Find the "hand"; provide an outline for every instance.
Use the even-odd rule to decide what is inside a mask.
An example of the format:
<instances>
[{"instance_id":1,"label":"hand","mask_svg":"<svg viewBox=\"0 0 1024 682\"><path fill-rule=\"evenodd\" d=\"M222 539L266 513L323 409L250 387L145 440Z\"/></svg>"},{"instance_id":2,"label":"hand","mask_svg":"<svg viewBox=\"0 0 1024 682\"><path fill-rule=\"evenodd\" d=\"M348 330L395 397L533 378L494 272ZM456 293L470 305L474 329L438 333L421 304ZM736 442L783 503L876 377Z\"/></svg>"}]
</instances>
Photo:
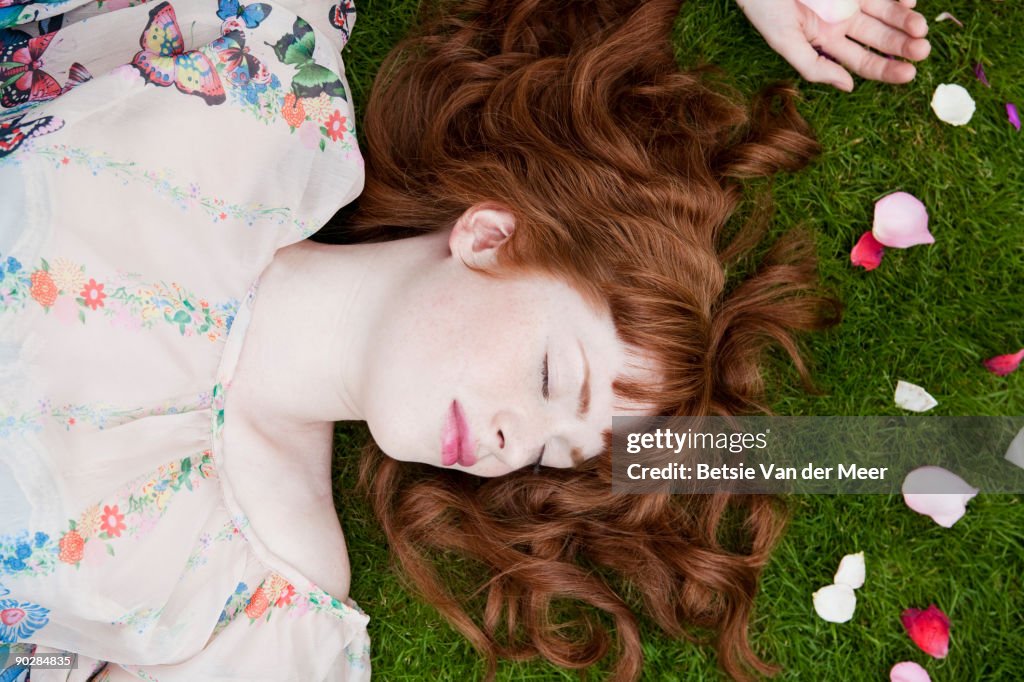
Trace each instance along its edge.
<instances>
[{"instance_id":1,"label":"hand","mask_svg":"<svg viewBox=\"0 0 1024 682\"><path fill-rule=\"evenodd\" d=\"M912 10L917 0L858 0L859 8L850 18L838 23L827 23L799 0L736 0L744 13L773 49L789 62L806 80L830 84L849 93L853 88L853 78L844 66L864 78L891 83L908 83L916 74L916 68L910 63L886 57L870 51L865 46L894 57L920 61L930 53L930 44L924 38L928 30L926 18ZM836 60L820 54L815 48L820 49Z\"/></svg>"}]
</instances>

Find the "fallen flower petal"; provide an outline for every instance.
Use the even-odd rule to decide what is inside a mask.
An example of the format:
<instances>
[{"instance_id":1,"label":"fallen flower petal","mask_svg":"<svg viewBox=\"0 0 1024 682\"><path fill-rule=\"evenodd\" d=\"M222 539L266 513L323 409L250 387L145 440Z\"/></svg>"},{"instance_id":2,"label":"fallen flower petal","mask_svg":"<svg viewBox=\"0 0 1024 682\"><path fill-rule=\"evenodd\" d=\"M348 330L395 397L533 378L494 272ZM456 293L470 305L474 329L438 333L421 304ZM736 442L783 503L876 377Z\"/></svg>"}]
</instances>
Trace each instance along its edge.
<instances>
[{"instance_id":1,"label":"fallen flower petal","mask_svg":"<svg viewBox=\"0 0 1024 682\"><path fill-rule=\"evenodd\" d=\"M1024 469L1024 427L1016 435L1010 444L1005 455L1005 459L1018 466Z\"/></svg>"},{"instance_id":2,"label":"fallen flower petal","mask_svg":"<svg viewBox=\"0 0 1024 682\"><path fill-rule=\"evenodd\" d=\"M986 76L983 66L981 62L977 62L974 67L974 71L976 78L982 82L985 86L990 88L991 86Z\"/></svg>"},{"instance_id":3,"label":"fallen flower petal","mask_svg":"<svg viewBox=\"0 0 1024 682\"><path fill-rule=\"evenodd\" d=\"M1005 376L1017 370L1024 358L1024 347L1018 353L996 356L984 361L984 366L991 372L999 376Z\"/></svg>"},{"instance_id":4,"label":"fallen flower petal","mask_svg":"<svg viewBox=\"0 0 1024 682\"><path fill-rule=\"evenodd\" d=\"M935 241L928 229L928 213L923 203L911 194L904 192L894 192L875 202L872 234L875 240L886 246L904 248L920 244L931 244Z\"/></svg>"},{"instance_id":5,"label":"fallen flower petal","mask_svg":"<svg viewBox=\"0 0 1024 682\"><path fill-rule=\"evenodd\" d=\"M933 604L924 611L912 608L905 610L901 616L901 621L911 639L926 653L936 658L943 658L948 654L950 621L944 613Z\"/></svg>"},{"instance_id":6,"label":"fallen flower petal","mask_svg":"<svg viewBox=\"0 0 1024 682\"><path fill-rule=\"evenodd\" d=\"M903 482L901 489L906 505L915 512L928 516L939 525L949 529L966 513L966 505L979 491L955 474L938 466L924 466L909 472Z\"/></svg>"},{"instance_id":7,"label":"fallen flower petal","mask_svg":"<svg viewBox=\"0 0 1024 682\"><path fill-rule=\"evenodd\" d=\"M941 84L936 88L931 101L931 107L939 119L952 125L964 125L970 121L975 110L975 103L966 89L956 84Z\"/></svg>"},{"instance_id":8,"label":"fallen flower petal","mask_svg":"<svg viewBox=\"0 0 1024 682\"><path fill-rule=\"evenodd\" d=\"M863 551L853 554L846 555L842 558L838 569L834 577L834 583L847 585L855 590L862 587L865 581L865 572L866 574L864 555Z\"/></svg>"},{"instance_id":9,"label":"fallen flower petal","mask_svg":"<svg viewBox=\"0 0 1024 682\"><path fill-rule=\"evenodd\" d=\"M860 8L859 3L855 0L800 0L800 2L812 10L824 21L830 23L836 23L844 21L853 16Z\"/></svg>"},{"instance_id":10,"label":"fallen flower petal","mask_svg":"<svg viewBox=\"0 0 1024 682\"><path fill-rule=\"evenodd\" d=\"M907 661L895 664L890 672L890 682L931 682L930 677L925 669L915 662Z\"/></svg>"},{"instance_id":11,"label":"fallen flower petal","mask_svg":"<svg viewBox=\"0 0 1024 682\"><path fill-rule=\"evenodd\" d=\"M822 588L813 593L813 602L816 613L824 620L835 623L843 623L848 621L852 618L856 604L856 597L851 586L843 584L833 584Z\"/></svg>"},{"instance_id":12,"label":"fallen flower petal","mask_svg":"<svg viewBox=\"0 0 1024 682\"><path fill-rule=\"evenodd\" d=\"M924 412L930 410L938 404L934 397L921 387L911 383L900 380L898 380L894 398L896 405L904 409L915 412Z\"/></svg>"},{"instance_id":13,"label":"fallen flower petal","mask_svg":"<svg viewBox=\"0 0 1024 682\"><path fill-rule=\"evenodd\" d=\"M1019 132L1021 128L1021 123L1018 110L1015 104L1011 103L1006 103L1006 109L1009 121Z\"/></svg>"},{"instance_id":14,"label":"fallen flower petal","mask_svg":"<svg viewBox=\"0 0 1024 682\"><path fill-rule=\"evenodd\" d=\"M957 24L959 27L963 28L965 25L952 14L948 12L942 12L936 17L935 22L941 22L946 20L950 20Z\"/></svg>"},{"instance_id":15,"label":"fallen flower petal","mask_svg":"<svg viewBox=\"0 0 1024 682\"><path fill-rule=\"evenodd\" d=\"M884 251L884 246L874 236L871 231L867 231L860 238L857 243L853 248L850 255L851 263L855 266L860 266L869 271L878 267L882 259Z\"/></svg>"}]
</instances>

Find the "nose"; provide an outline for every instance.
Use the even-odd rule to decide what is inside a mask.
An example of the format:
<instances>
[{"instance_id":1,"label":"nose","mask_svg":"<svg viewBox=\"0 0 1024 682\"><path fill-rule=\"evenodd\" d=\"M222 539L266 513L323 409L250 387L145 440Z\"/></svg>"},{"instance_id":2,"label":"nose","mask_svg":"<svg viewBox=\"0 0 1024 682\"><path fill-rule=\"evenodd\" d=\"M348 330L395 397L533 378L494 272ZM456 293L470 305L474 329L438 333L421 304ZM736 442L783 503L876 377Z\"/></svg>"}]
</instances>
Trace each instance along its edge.
<instances>
[{"instance_id":1,"label":"nose","mask_svg":"<svg viewBox=\"0 0 1024 682\"><path fill-rule=\"evenodd\" d=\"M494 415L491 431L492 449L496 457L511 468L518 469L535 461L543 443L546 424L542 423L540 417L527 417L510 410L504 410Z\"/></svg>"}]
</instances>

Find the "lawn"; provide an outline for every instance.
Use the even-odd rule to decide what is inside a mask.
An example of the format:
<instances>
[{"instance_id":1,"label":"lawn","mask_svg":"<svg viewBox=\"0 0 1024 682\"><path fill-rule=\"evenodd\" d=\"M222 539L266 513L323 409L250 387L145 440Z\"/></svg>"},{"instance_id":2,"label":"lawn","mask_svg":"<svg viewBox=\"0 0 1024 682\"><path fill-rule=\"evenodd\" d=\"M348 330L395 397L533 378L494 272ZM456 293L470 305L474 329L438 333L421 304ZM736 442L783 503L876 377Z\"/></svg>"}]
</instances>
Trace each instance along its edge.
<instances>
[{"instance_id":1,"label":"lawn","mask_svg":"<svg viewBox=\"0 0 1024 682\"><path fill-rule=\"evenodd\" d=\"M805 395L788 365L773 357L771 390L776 413L798 415L900 415L891 398L898 378L924 386L939 400L936 415L1024 415L1024 369L1001 379L984 370L982 360L1024 346L1024 137L1007 122L1004 103L1012 100L1024 109L1024 41L1024 5L1010 0L922 2L918 6L929 20L932 52L910 85L894 86L857 81L852 95L801 81L802 111L816 131L825 151L809 170L775 181L775 231L803 223L815 231L823 283L846 304L845 320L836 330L807 339L820 396ZM899 496L793 496L791 525L762 582L751 634L757 651L783 667L780 680L887 680L890 666L908 659L925 665L934 681L1024 680L1024 506L1019 495L980 495L970 503L968 514L950 530L908 510ZM401 587L390 566L384 539L368 509L354 492L357 451L367 434L361 426L343 426L337 430L336 497L349 545L353 574L351 594L370 615L374 673L379 680L466 680L482 678L484 667L475 651L429 607ZM684 3L674 35L680 65L714 62L747 94L773 80L796 78L795 72L763 42L730 0ZM896 189L912 193L926 204L936 244L886 252L881 267L871 273L850 266L849 249L871 224L874 201ZM416 0L362 0L353 36L343 54L359 113L381 59L415 19ZM665 638L649 623L645 625L645 680L721 680L713 650ZM842 554L865 551L868 573L853 620L839 625L821 621L813 612L810 593L829 582ZM949 657L936 661L917 649L902 631L901 610L936 603L953 621ZM928 104L939 83L963 84L978 103L970 124L957 128L938 121ZM579 676L541 662L501 664L498 680L572 680ZM973 64L983 62L991 89L974 79ZM942 11L952 11L966 26L933 20Z\"/></svg>"}]
</instances>

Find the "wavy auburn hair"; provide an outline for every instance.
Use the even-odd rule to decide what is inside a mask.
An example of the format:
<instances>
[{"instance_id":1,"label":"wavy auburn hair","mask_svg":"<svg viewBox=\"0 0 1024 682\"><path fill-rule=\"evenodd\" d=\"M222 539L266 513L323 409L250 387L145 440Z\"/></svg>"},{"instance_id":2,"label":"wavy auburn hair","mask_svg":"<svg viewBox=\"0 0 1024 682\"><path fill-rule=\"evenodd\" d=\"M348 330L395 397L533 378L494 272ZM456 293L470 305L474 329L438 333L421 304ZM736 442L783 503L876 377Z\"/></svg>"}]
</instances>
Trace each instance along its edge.
<instances>
[{"instance_id":1,"label":"wavy auburn hair","mask_svg":"<svg viewBox=\"0 0 1024 682\"><path fill-rule=\"evenodd\" d=\"M654 404L662 415L732 415L766 410L761 369L763 350L776 343L788 353L808 388L809 376L793 334L825 327L838 319L838 303L818 293L813 243L805 233L792 230L777 240L741 283L727 286L726 267L760 243L769 218L768 201L759 201L728 241L723 234L742 197L741 181L802 168L820 149L794 105L795 90L782 85L769 88L748 106L707 67L681 72L673 57L669 35L679 4L672 0L465 0L454 5L427 5L418 30L389 53L374 84L364 122L368 181L354 213L341 225L346 241L384 240L449 228L466 209L484 201L501 203L515 215L517 227L498 255L501 270L554 273L609 310L622 341L647 353L665 375L658 386L620 380L613 387L620 398ZM609 452L571 469L522 470L494 480L391 460L370 443L363 455L359 477L406 579L487 657L490 677L499 657L522 659L540 656L561 667L584 668L605 657L613 641L590 604L614 622L617 650L613 679L636 680L643 664L638 623L630 604L641 607L668 635L715 643L721 667L737 681L774 671L750 647L747 630L760 573L782 529L785 513L772 496L612 495ZM454 553L487 569L476 594L484 596L483 614L471 615L472 595L455 594L440 577L436 561Z\"/></svg>"}]
</instances>

